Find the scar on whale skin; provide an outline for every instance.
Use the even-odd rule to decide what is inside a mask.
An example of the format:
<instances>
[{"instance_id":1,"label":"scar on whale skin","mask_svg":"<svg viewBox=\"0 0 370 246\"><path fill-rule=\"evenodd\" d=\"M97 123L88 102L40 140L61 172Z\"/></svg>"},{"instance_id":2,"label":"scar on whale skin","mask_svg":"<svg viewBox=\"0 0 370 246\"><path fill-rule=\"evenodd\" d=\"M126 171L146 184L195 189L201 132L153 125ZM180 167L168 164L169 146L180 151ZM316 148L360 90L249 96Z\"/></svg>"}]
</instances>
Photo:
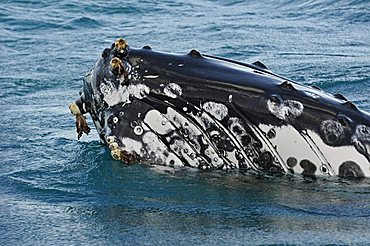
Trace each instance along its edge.
<instances>
[{"instance_id":1,"label":"scar on whale skin","mask_svg":"<svg viewBox=\"0 0 370 246\"><path fill-rule=\"evenodd\" d=\"M326 120L321 123L321 130L324 134L325 140L330 144L335 144L344 138L344 131L343 127L338 121L332 120Z\"/></svg>"},{"instance_id":2,"label":"scar on whale skin","mask_svg":"<svg viewBox=\"0 0 370 246\"><path fill-rule=\"evenodd\" d=\"M302 114L304 108L302 103L298 101L292 100L284 100L276 96L272 96L267 102L267 107L271 114L272 114L276 117L284 121L288 121L297 117Z\"/></svg>"},{"instance_id":3,"label":"scar on whale skin","mask_svg":"<svg viewBox=\"0 0 370 246\"><path fill-rule=\"evenodd\" d=\"M339 168L339 172L338 176L340 177L347 178L364 178L365 176L363 172L358 164L352 161L347 161L343 163L342 163L340 167Z\"/></svg>"}]
</instances>

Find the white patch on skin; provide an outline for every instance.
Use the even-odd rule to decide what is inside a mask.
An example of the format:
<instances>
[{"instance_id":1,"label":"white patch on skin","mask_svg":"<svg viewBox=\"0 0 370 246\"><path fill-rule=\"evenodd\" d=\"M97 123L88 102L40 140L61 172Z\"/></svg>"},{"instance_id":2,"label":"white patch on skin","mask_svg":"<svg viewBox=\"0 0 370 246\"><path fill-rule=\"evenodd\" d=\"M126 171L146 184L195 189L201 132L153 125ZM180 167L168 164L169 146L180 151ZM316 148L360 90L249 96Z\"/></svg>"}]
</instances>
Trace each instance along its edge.
<instances>
[{"instance_id":1,"label":"white patch on skin","mask_svg":"<svg viewBox=\"0 0 370 246\"><path fill-rule=\"evenodd\" d=\"M181 96L182 94L182 89L178 84L172 83L168 83L163 90L164 94L169 97L173 98L177 98L177 96Z\"/></svg>"},{"instance_id":2,"label":"white patch on skin","mask_svg":"<svg viewBox=\"0 0 370 246\"><path fill-rule=\"evenodd\" d=\"M190 135L196 135L198 136L203 134L199 129L186 118L182 115L172 108L168 107L166 116L176 127L180 128L184 128L189 130L190 131Z\"/></svg>"},{"instance_id":3,"label":"white patch on skin","mask_svg":"<svg viewBox=\"0 0 370 246\"><path fill-rule=\"evenodd\" d=\"M170 132L175 130L175 129L171 123L169 122L167 118L158 111L153 109L153 110L148 111L143 121L158 134L163 135L167 134Z\"/></svg>"},{"instance_id":4,"label":"white patch on skin","mask_svg":"<svg viewBox=\"0 0 370 246\"><path fill-rule=\"evenodd\" d=\"M267 102L267 107L270 112L276 117L282 120L286 121L290 119L293 119L297 117L302 113L304 108L302 103L298 101L292 100L285 100L281 102L276 102L270 99Z\"/></svg>"},{"instance_id":5,"label":"white patch on skin","mask_svg":"<svg viewBox=\"0 0 370 246\"><path fill-rule=\"evenodd\" d=\"M235 117L230 117L228 123L230 132L232 133L240 140L241 137L246 134L246 131L243 125L242 124L240 119ZM238 127L238 128L241 132L240 134L235 132L232 130L236 127Z\"/></svg>"},{"instance_id":6,"label":"white patch on skin","mask_svg":"<svg viewBox=\"0 0 370 246\"><path fill-rule=\"evenodd\" d=\"M119 103L126 103L130 102L130 95L135 97L139 99L141 99L145 98L148 93L149 95L149 87L143 84L131 84L127 86L125 86L119 85L118 89L116 89L113 83L109 81L105 81L107 82L100 85L100 90L104 96L104 100L109 106L113 106Z\"/></svg>"},{"instance_id":7,"label":"white patch on skin","mask_svg":"<svg viewBox=\"0 0 370 246\"><path fill-rule=\"evenodd\" d=\"M191 147L187 142L181 139L176 139L171 145L170 147L172 151L174 151L178 156L182 156L192 167L198 167L199 165L199 161L202 159L198 157L192 158L192 156L196 156L196 154Z\"/></svg>"},{"instance_id":8,"label":"white patch on skin","mask_svg":"<svg viewBox=\"0 0 370 246\"><path fill-rule=\"evenodd\" d=\"M226 152L227 156L224 158L227 158L231 163L235 165L236 168L239 168L239 162L236 157L236 154L237 150L233 150L232 152Z\"/></svg>"},{"instance_id":9,"label":"white patch on skin","mask_svg":"<svg viewBox=\"0 0 370 246\"><path fill-rule=\"evenodd\" d=\"M237 147L237 149L240 153L243 158L247 163L250 167L255 168L257 168L256 167L253 162L249 159L247 153L246 155L245 148L248 146L243 146L242 141L243 143L242 138L245 136L249 135L245 129L240 119L236 117L230 117L228 123L228 130L230 131L231 135L230 137ZM262 144L262 149L268 149L268 147L263 139L260 139L260 140ZM240 132L240 133L235 131L234 128L237 127ZM252 138L250 146L251 144L252 146L254 141ZM258 132L254 131L257 136L258 136ZM235 156L236 152L235 151L234 156ZM253 129L252 126L251 129ZM237 163L239 162L234 162Z\"/></svg>"},{"instance_id":10,"label":"white patch on skin","mask_svg":"<svg viewBox=\"0 0 370 246\"><path fill-rule=\"evenodd\" d=\"M170 166L179 167L180 167L184 166L181 160L173 153L169 151L166 145L162 142L160 140L153 132L146 132L143 136L142 140L148 153L152 153L151 152L155 154L153 162L156 164L162 164ZM163 154L167 151L168 155Z\"/></svg>"},{"instance_id":11,"label":"white patch on skin","mask_svg":"<svg viewBox=\"0 0 370 246\"><path fill-rule=\"evenodd\" d=\"M348 161L352 161L359 165L361 169L366 177L370 177L370 173L369 164L368 160L361 154L358 152L354 146L344 146L334 147L326 145L320 137L316 133L312 131L308 131L308 134L323 154L338 176L339 171L339 167L343 162Z\"/></svg>"},{"instance_id":12,"label":"white patch on skin","mask_svg":"<svg viewBox=\"0 0 370 246\"><path fill-rule=\"evenodd\" d=\"M215 167L221 167L224 163L223 159L219 157L217 153L214 150L214 149L209 146L208 147L205 151L205 155L208 156L211 160L211 164Z\"/></svg>"},{"instance_id":13,"label":"white patch on skin","mask_svg":"<svg viewBox=\"0 0 370 246\"><path fill-rule=\"evenodd\" d=\"M211 102L207 102L203 104L202 108L207 112L220 121L225 118L228 114L228 108L224 105L220 103Z\"/></svg>"},{"instance_id":14,"label":"white patch on skin","mask_svg":"<svg viewBox=\"0 0 370 246\"><path fill-rule=\"evenodd\" d=\"M203 112L197 115L194 115L193 112L191 114L194 119L198 122L199 125L200 123L201 128L205 130L209 128L210 126L210 122L212 121L211 117Z\"/></svg>"},{"instance_id":15,"label":"white patch on skin","mask_svg":"<svg viewBox=\"0 0 370 246\"><path fill-rule=\"evenodd\" d=\"M125 138L122 139L123 149L127 151L128 152L136 152L139 156L141 148L143 147L141 142L138 141L130 138L125 137Z\"/></svg>"},{"instance_id":16,"label":"white patch on skin","mask_svg":"<svg viewBox=\"0 0 370 246\"><path fill-rule=\"evenodd\" d=\"M311 147L300 134L295 128L289 125L279 127L275 127L270 125L266 125L260 124L259 127L261 130L267 133L270 129L274 129L275 133L275 137L269 139L272 145L276 146L276 150L286 164L288 158L292 157L296 159L298 163L291 169L297 174L301 174L303 171L299 164L301 160L308 160L316 165L317 169L316 174L320 174L319 168L322 163L318 156L313 152Z\"/></svg>"},{"instance_id":17,"label":"white patch on skin","mask_svg":"<svg viewBox=\"0 0 370 246\"><path fill-rule=\"evenodd\" d=\"M150 131L150 129L146 124L142 124L142 127L144 131Z\"/></svg>"},{"instance_id":18,"label":"white patch on skin","mask_svg":"<svg viewBox=\"0 0 370 246\"><path fill-rule=\"evenodd\" d=\"M203 130L207 131L207 129L212 126L210 125L215 125L225 132L225 134L229 137L231 142L235 145L237 149L240 149L242 155L244 160L246 161L246 165L256 168L252 162L251 162L242 148L239 137L235 136L230 132L217 121L211 118L208 114L204 112L200 112L200 114L194 115L193 111L191 114L194 119L196 120ZM230 152L226 152L228 156L225 158L231 162L231 165L236 165L234 166L238 167L238 162L236 159L235 155L236 151ZM211 141L208 139L202 138L204 143L209 145L208 141ZM217 156L216 162L218 162L223 159L218 157L220 157L221 156ZM224 161L222 161L222 165L225 165ZM216 165L220 164L221 163L216 163ZM215 162L215 160L212 161ZM215 158L214 156L213 159Z\"/></svg>"},{"instance_id":19,"label":"white patch on skin","mask_svg":"<svg viewBox=\"0 0 370 246\"><path fill-rule=\"evenodd\" d=\"M172 108L168 107L167 110L166 118L171 121L171 122L176 128L183 129L183 131L186 136L190 141L194 149L199 153L200 151L201 146L198 142L198 136L203 135L202 131L185 117L177 112Z\"/></svg>"},{"instance_id":20,"label":"white patch on skin","mask_svg":"<svg viewBox=\"0 0 370 246\"><path fill-rule=\"evenodd\" d=\"M203 131L196 126L190 121L185 117L172 108L168 107L166 115L167 119L171 121L174 126L179 129L182 129L184 138L185 137L190 141L177 140L175 145L170 147L185 159L192 166L199 167L203 158L196 155L201 153L201 146L198 140L199 136L204 136ZM208 141L210 141L202 137L204 144L210 145L207 150L208 156L211 160L211 166L218 167L224 164L223 160L213 148ZM203 113L201 114L210 121L208 122L213 121L207 114ZM195 119L198 121L203 121L199 117ZM175 149L172 147L178 147Z\"/></svg>"}]
</instances>

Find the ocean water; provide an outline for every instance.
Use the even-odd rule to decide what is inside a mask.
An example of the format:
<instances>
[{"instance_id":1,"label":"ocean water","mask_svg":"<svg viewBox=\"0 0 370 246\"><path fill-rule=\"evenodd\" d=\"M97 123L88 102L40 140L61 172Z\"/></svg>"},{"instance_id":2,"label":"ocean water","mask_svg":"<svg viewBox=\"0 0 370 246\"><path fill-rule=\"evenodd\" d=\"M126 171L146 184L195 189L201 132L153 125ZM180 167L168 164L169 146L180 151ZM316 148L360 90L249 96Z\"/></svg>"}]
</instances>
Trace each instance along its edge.
<instances>
[{"instance_id":1,"label":"ocean water","mask_svg":"<svg viewBox=\"0 0 370 246\"><path fill-rule=\"evenodd\" d=\"M91 134L77 142L74 119L69 113L68 104L77 98L83 77L100 55L115 39L122 36L134 47L148 45L157 50L170 52L185 53L194 48L202 52L246 62L263 61L272 71L307 85L316 85L332 93L342 93L362 109L370 111L370 4L368 0L318 1L295 0L263 1L217 0L213 1L189 0L78 1L74 0L0 0L0 245L243 245L268 244L370 244L370 180L355 181L332 179L311 181L298 177L259 177L241 172L202 172L195 170L184 170L169 175L144 165L124 165L112 159L107 149L99 143L97 134L93 129Z\"/></svg>"}]
</instances>

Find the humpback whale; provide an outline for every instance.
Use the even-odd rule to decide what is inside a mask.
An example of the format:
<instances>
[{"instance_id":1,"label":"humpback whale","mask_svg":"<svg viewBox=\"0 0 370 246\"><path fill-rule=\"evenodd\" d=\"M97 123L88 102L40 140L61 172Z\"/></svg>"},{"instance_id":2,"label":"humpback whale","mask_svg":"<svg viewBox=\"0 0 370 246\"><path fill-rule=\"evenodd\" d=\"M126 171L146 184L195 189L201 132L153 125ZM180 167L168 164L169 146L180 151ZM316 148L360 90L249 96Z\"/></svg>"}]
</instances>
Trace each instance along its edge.
<instances>
[{"instance_id":1,"label":"humpback whale","mask_svg":"<svg viewBox=\"0 0 370 246\"><path fill-rule=\"evenodd\" d=\"M131 48L124 39L120 38L104 51L95 65L85 76L79 98L68 107L75 116L78 138L84 133L88 134L90 130L83 115L89 113L102 142L110 148L112 157L125 163L144 163L167 166L171 168L186 167L227 170L234 169L243 169L266 173L298 174L305 176L336 176L348 178L357 178L370 177L370 114L358 108L341 94L332 95L315 86L305 86L272 72L260 61L249 64L215 56L202 54L195 49L184 55L153 51L148 45L140 49Z\"/></svg>"}]
</instances>

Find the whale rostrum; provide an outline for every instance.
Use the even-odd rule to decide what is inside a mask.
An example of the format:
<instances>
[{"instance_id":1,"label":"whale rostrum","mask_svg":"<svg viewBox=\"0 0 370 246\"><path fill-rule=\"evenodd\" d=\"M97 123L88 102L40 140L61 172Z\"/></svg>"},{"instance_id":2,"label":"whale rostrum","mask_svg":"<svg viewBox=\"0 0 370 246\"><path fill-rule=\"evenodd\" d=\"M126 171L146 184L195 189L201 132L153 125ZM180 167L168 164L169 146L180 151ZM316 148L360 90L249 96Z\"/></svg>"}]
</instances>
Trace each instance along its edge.
<instances>
[{"instance_id":1,"label":"whale rostrum","mask_svg":"<svg viewBox=\"0 0 370 246\"><path fill-rule=\"evenodd\" d=\"M76 116L78 137L90 130L83 115L89 112L102 142L109 146L113 158L128 163L145 163L176 168L185 166L203 169L249 169L257 172L299 174L306 176L337 176L351 178L370 177L370 114L359 109L341 94L332 95L315 86L304 86L272 72L260 61L249 64L204 54L194 49L184 55L156 52L146 45L141 49L131 48L124 39L118 39L111 47L104 50L100 58L84 79L80 98L70 105L71 112Z\"/></svg>"}]
</instances>

